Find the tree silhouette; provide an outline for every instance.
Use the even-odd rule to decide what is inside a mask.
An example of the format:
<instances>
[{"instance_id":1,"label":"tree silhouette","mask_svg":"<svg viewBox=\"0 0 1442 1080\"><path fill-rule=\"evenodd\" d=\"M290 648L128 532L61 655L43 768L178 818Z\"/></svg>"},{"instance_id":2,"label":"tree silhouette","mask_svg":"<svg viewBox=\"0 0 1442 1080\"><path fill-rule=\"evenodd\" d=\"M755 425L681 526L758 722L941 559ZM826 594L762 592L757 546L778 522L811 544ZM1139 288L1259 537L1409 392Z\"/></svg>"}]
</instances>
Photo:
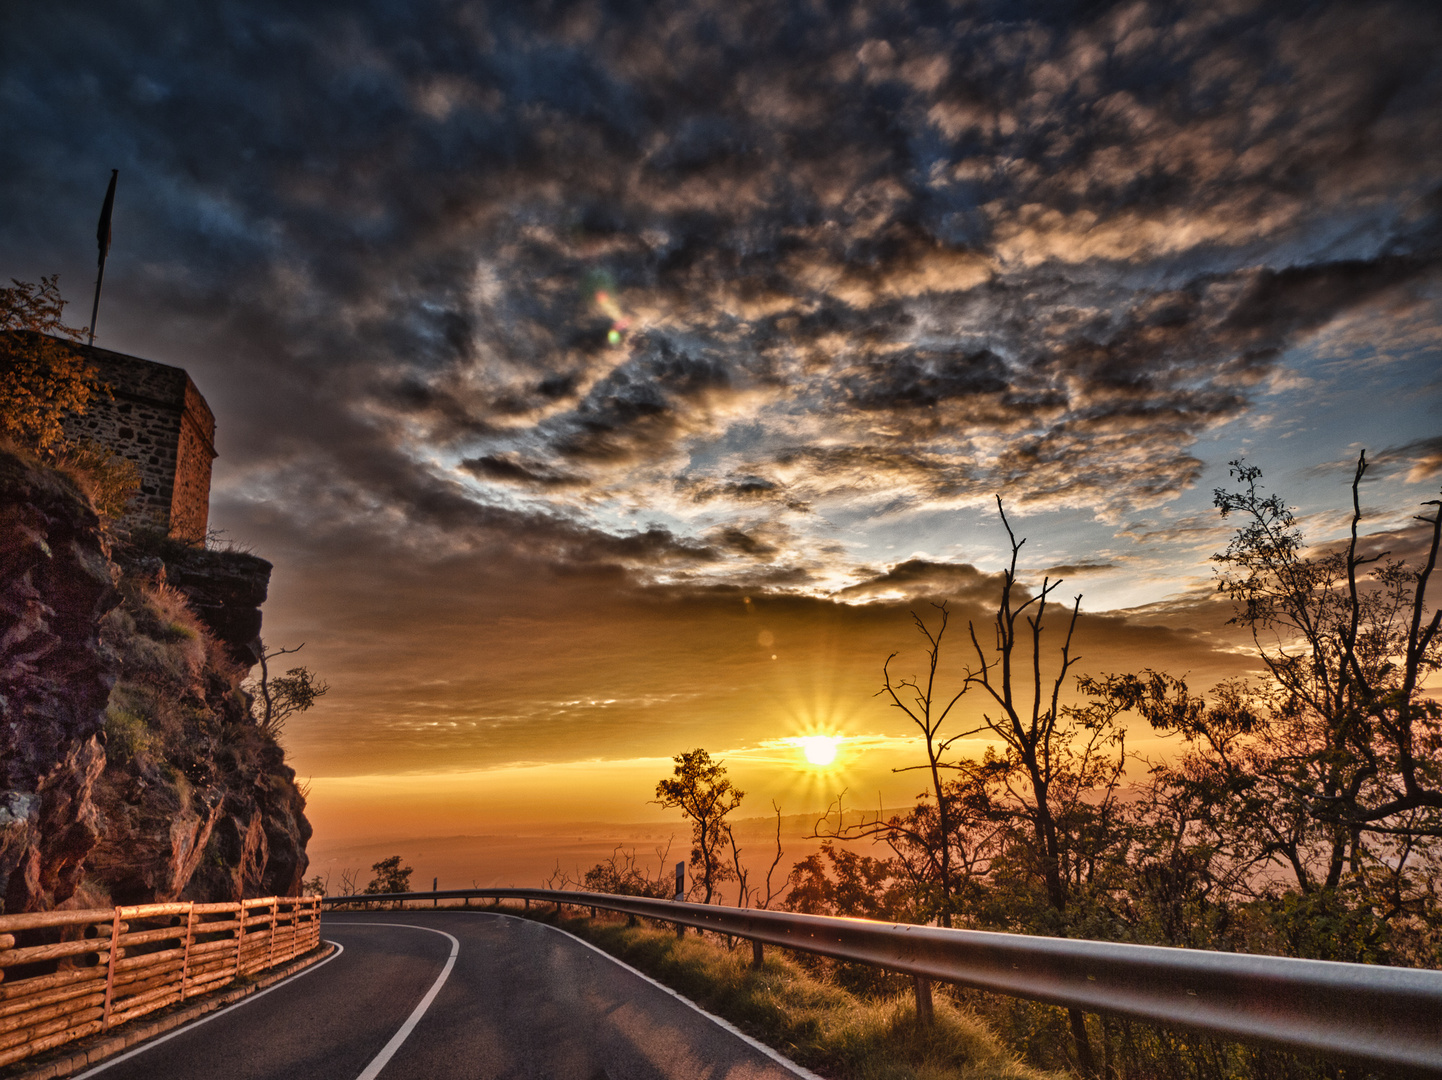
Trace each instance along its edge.
<instances>
[{"instance_id":1,"label":"tree silhouette","mask_svg":"<svg viewBox=\"0 0 1442 1080\"><path fill-rule=\"evenodd\" d=\"M372 869L375 876L364 890L364 894L378 894L409 892L409 881L414 868L402 865L402 857L398 854L374 863Z\"/></svg>"},{"instance_id":2,"label":"tree silhouette","mask_svg":"<svg viewBox=\"0 0 1442 1080\"><path fill-rule=\"evenodd\" d=\"M693 875L692 893L701 892L703 903L711 903L717 884L736 877L736 871L724 861L724 848L731 840L731 831L725 817L741 803L745 793L732 786L723 763L712 761L708 751L700 748L675 756L674 777L657 782L655 802L666 808L680 809L684 817L692 822L693 840L690 863L700 876Z\"/></svg>"}]
</instances>

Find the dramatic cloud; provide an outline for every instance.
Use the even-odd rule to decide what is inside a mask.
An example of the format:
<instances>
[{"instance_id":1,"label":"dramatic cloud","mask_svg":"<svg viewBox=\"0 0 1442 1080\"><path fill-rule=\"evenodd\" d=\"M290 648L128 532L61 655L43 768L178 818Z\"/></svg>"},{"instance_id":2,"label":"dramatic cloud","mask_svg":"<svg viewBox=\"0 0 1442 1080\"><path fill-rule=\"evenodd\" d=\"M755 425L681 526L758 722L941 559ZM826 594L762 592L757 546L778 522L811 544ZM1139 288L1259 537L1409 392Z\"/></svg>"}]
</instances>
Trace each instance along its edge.
<instances>
[{"instance_id":1,"label":"dramatic cloud","mask_svg":"<svg viewBox=\"0 0 1442 1080\"><path fill-rule=\"evenodd\" d=\"M506 4L476 0L114 5L81 0L0 16L0 274L32 280L56 270L80 312L94 268L92 225L109 168L121 175L99 342L189 368L220 417L215 519L278 563L269 632L309 639L338 689L324 704L346 733L296 737L335 770L353 742L375 762L404 725L433 763L460 747L517 761L550 737L575 754L640 740L663 753L691 740L676 733L746 713L746 683L801 656L864 698L905 623L909 603L946 598L970 618L992 601L1005 549L993 499L1000 493L1022 536L1025 579L1082 575L1093 604L1132 612L1097 630L1098 658L1144 666L1154 647L1213 672L1239 660L1205 596L1229 529L1207 505L1230 457L1246 456L1309 511L1346 506L1346 462L1365 445L1377 460L1374 528L1395 531L1436 486L1442 248L1442 15L1428 3L971 3L959 5L687 2ZM755 623L762 603L806 605L735 638L733 652L705 640L714 627ZM689 664L731 673L714 693Z\"/></svg>"}]
</instances>

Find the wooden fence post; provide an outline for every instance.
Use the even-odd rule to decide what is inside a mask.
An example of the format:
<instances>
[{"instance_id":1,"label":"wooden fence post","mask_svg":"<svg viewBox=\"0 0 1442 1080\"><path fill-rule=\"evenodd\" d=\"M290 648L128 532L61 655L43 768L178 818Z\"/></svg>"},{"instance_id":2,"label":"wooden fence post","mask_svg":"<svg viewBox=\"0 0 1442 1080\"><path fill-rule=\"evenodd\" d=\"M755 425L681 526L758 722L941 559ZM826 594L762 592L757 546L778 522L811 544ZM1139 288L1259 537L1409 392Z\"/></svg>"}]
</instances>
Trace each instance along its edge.
<instances>
[{"instance_id":1,"label":"wooden fence post","mask_svg":"<svg viewBox=\"0 0 1442 1080\"><path fill-rule=\"evenodd\" d=\"M275 958L275 947L278 924L279 910L279 897L272 901L270 912L270 927L268 957L265 965L267 969L274 966Z\"/></svg>"},{"instance_id":2,"label":"wooden fence post","mask_svg":"<svg viewBox=\"0 0 1442 1080\"><path fill-rule=\"evenodd\" d=\"M243 900L236 903L238 924L236 930L235 966L234 974L236 978L241 974L242 952L244 943L246 920L246 911Z\"/></svg>"},{"instance_id":3,"label":"wooden fence post","mask_svg":"<svg viewBox=\"0 0 1442 1080\"><path fill-rule=\"evenodd\" d=\"M180 1000L184 1001L187 995L186 981L189 974L189 964L191 947L193 943L195 922L196 917L192 903L188 907L186 918L187 924L182 965L180 977Z\"/></svg>"},{"instance_id":4,"label":"wooden fence post","mask_svg":"<svg viewBox=\"0 0 1442 1080\"><path fill-rule=\"evenodd\" d=\"M112 1010L113 986L121 924L121 909L117 906L114 910L107 967L105 994L104 998L101 1031L108 1030Z\"/></svg>"}]
</instances>

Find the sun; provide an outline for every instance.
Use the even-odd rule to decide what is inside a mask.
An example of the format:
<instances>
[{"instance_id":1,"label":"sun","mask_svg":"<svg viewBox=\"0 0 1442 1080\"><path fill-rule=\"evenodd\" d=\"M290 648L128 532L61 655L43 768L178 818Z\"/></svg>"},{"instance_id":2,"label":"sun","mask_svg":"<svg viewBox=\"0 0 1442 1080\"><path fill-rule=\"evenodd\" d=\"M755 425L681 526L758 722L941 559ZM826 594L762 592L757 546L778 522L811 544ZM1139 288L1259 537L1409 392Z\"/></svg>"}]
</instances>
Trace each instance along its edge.
<instances>
[{"instance_id":1,"label":"sun","mask_svg":"<svg viewBox=\"0 0 1442 1080\"><path fill-rule=\"evenodd\" d=\"M836 758L838 738L833 736L824 736L819 735L801 737L799 741L807 761L814 765L823 766L832 764Z\"/></svg>"}]
</instances>

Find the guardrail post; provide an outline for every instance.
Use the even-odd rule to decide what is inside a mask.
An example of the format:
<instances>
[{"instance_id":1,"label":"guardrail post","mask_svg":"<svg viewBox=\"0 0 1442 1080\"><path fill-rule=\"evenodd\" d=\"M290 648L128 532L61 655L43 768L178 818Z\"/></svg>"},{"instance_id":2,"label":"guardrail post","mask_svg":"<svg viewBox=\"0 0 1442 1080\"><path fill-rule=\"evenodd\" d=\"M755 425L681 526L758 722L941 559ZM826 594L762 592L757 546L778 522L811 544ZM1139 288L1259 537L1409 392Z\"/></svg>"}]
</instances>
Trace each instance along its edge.
<instances>
[{"instance_id":1,"label":"guardrail post","mask_svg":"<svg viewBox=\"0 0 1442 1080\"><path fill-rule=\"evenodd\" d=\"M433 887L432 889L433 893L438 891L438 876L433 879ZM433 896L433 908L438 908L438 898Z\"/></svg>"},{"instance_id":2,"label":"guardrail post","mask_svg":"<svg viewBox=\"0 0 1442 1080\"><path fill-rule=\"evenodd\" d=\"M269 944L266 968L273 967L275 962L275 946L278 926L279 908L279 900L278 898L271 903Z\"/></svg>"},{"instance_id":3,"label":"guardrail post","mask_svg":"<svg viewBox=\"0 0 1442 1080\"><path fill-rule=\"evenodd\" d=\"M930 1027L934 1019L934 1014L931 979L921 976L913 976L915 987L917 1025L923 1027Z\"/></svg>"},{"instance_id":4,"label":"guardrail post","mask_svg":"<svg viewBox=\"0 0 1442 1080\"><path fill-rule=\"evenodd\" d=\"M102 1031L109 1029L112 1010L113 985L118 947L118 940L121 930L121 909L117 906L114 910L107 967L106 982L102 1019Z\"/></svg>"},{"instance_id":5,"label":"guardrail post","mask_svg":"<svg viewBox=\"0 0 1442 1080\"><path fill-rule=\"evenodd\" d=\"M759 940L752 939L752 969L759 969L763 966L764 954L763 943Z\"/></svg>"},{"instance_id":6,"label":"guardrail post","mask_svg":"<svg viewBox=\"0 0 1442 1080\"><path fill-rule=\"evenodd\" d=\"M677 862L675 866L675 879L676 891L674 899L676 903L683 902L685 898L685 862ZM676 929L676 935L678 939L683 937L685 932L685 925L677 922Z\"/></svg>"}]
</instances>

